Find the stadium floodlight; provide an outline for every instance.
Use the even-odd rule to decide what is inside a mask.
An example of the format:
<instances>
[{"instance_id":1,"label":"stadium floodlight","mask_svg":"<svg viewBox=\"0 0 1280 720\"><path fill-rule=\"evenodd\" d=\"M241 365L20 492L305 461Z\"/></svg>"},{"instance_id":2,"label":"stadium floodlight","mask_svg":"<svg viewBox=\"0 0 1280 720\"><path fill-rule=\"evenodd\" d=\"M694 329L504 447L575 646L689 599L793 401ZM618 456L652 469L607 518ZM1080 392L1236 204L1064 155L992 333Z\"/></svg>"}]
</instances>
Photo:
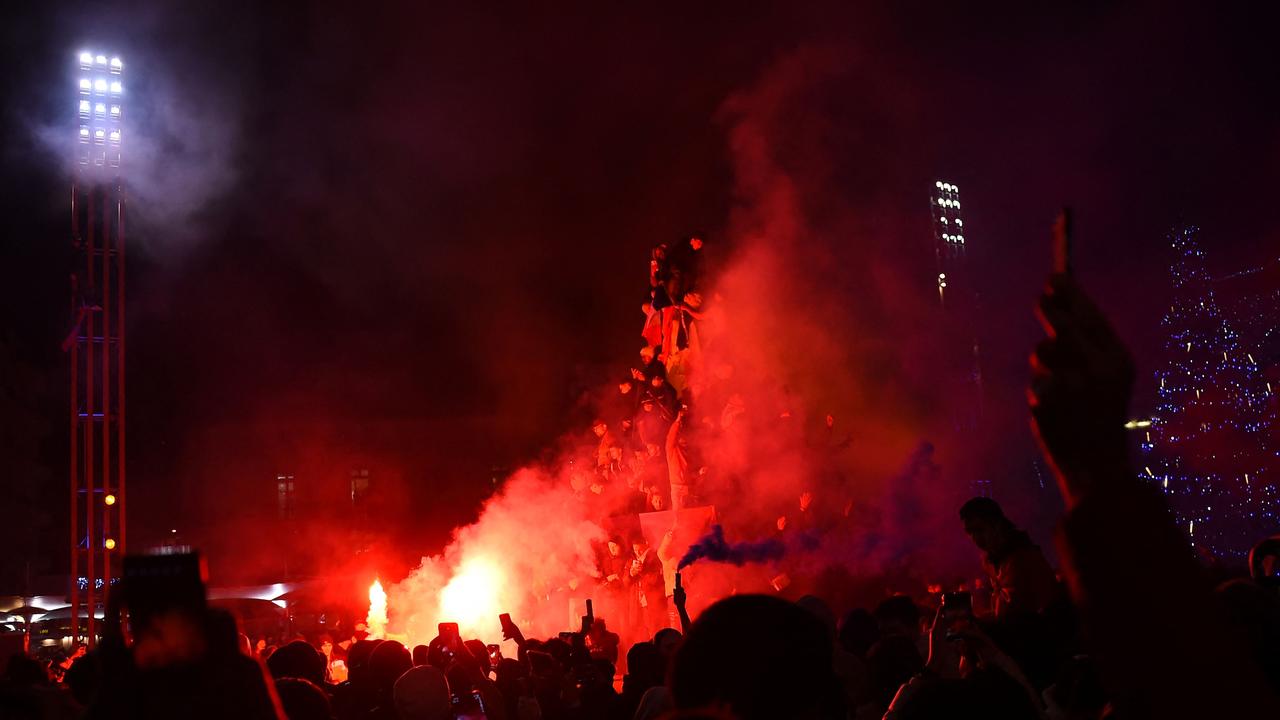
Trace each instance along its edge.
<instances>
[{"instance_id":1,"label":"stadium floodlight","mask_svg":"<svg viewBox=\"0 0 1280 720\"><path fill-rule=\"evenodd\" d=\"M77 82L80 96L77 102L79 121L78 138L81 148L77 157L82 166L119 167L123 109L123 61L120 57L83 51L77 53L81 71Z\"/></svg>"}]
</instances>

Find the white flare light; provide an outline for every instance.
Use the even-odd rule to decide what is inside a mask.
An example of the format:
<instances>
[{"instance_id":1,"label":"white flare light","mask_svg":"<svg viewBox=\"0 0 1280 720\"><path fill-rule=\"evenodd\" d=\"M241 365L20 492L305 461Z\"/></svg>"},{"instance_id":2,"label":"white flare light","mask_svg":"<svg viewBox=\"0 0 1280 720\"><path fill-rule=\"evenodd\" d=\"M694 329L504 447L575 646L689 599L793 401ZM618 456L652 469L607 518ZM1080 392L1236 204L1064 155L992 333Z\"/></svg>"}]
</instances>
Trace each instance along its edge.
<instances>
[{"instance_id":1,"label":"white flare light","mask_svg":"<svg viewBox=\"0 0 1280 720\"><path fill-rule=\"evenodd\" d=\"M98 79L93 83L93 87L95 91L101 93L105 93L107 89L107 81L103 79Z\"/></svg>"},{"instance_id":2,"label":"white flare light","mask_svg":"<svg viewBox=\"0 0 1280 720\"><path fill-rule=\"evenodd\" d=\"M79 55L79 60L82 65L91 65L93 62L93 55L88 52L81 52Z\"/></svg>"},{"instance_id":3,"label":"white flare light","mask_svg":"<svg viewBox=\"0 0 1280 720\"><path fill-rule=\"evenodd\" d=\"M123 87L121 81L113 81L110 85L110 90L112 94L121 94L123 91Z\"/></svg>"}]
</instances>

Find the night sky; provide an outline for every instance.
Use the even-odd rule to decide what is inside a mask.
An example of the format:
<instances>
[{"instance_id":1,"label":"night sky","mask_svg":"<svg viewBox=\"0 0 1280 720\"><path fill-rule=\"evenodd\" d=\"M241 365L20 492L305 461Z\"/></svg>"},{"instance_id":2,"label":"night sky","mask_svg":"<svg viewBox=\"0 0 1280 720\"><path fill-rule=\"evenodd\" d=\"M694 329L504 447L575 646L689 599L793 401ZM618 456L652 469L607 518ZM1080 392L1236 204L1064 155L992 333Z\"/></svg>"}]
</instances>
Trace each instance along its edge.
<instances>
[{"instance_id":1,"label":"night sky","mask_svg":"<svg viewBox=\"0 0 1280 720\"><path fill-rule=\"evenodd\" d=\"M736 239L725 236L737 199L727 134L733 100L788 65L824 68L822 79L793 94L772 145L806 190L822 197L813 239L849 264L881 262L931 283L929 192L936 178L959 184L983 305L993 394L1015 416L1028 351L1038 331L1029 310L1049 263L1047 227L1058 207L1069 202L1078 214L1077 267L1146 367L1157 350L1165 275L1163 232L1180 218L1202 226L1211 266L1225 273L1275 254L1280 107L1276 18L1181 3L853 3L697 3L692 6L587 2L576 12L418 3L130 3L29 3L4 18L0 270L1 493L16 498L4 534L41 568L55 570L64 559L66 361L57 346L67 329L70 252L66 164L49 141L73 115L69 73L82 46L124 56L141 158L124 153L131 174L130 357L131 525L142 538L181 522L191 467L220 461L195 439L212 428L249 423L314 431L315 424L410 422L423 433L383 452L427 457L440 468L425 545L474 512L492 471L532 459L582 419L581 394L625 369L637 346L648 248L696 228L722 263L732 257ZM874 241L840 232L820 212L852 218Z\"/></svg>"}]
</instances>

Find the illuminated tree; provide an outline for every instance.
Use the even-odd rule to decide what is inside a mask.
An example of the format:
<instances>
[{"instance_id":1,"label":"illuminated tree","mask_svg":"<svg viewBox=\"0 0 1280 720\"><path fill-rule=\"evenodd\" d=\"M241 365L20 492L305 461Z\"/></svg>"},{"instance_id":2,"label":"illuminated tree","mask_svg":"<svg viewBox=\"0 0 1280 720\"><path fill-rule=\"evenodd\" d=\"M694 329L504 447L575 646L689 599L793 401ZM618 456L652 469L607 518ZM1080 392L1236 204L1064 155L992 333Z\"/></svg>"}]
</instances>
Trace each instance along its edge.
<instances>
[{"instance_id":1,"label":"illuminated tree","mask_svg":"<svg viewBox=\"0 0 1280 720\"><path fill-rule=\"evenodd\" d=\"M1170 271L1174 296L1161 324L1165 332L1164 358L1156 374L1158 401L1143 447L1145 462L1139 473L1162 486L1178 520L1195 545L1226 561L1241 561L1256 541L1279 530L1276 455L1267 445L1275 406L1271 388L1254 358L1219 309L1206 268L1205 253L1197 241L1198 227L1181 225L1167 235L1173 255Z\"/></svg>"}]
</instances>

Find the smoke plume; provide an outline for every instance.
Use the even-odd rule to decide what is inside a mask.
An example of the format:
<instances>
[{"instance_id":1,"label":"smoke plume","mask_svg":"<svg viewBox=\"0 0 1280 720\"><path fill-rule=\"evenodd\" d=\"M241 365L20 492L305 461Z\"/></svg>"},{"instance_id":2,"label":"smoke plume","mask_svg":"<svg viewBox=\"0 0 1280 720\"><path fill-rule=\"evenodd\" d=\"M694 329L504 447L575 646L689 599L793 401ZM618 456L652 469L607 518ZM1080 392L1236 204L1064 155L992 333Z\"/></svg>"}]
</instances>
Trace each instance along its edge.
<instances>
[{"instance_id":1,"label":"smoke plume","mask_svg":"<svg viewBox=\"0 0 1280 720\"><path fill-rule=\"evenodd\" d=\"M952 512L953 498L918 480L936 468L932 446L921 441L936 423L928 398L938 392L920 361L934 351L917 331L926 316L927 295L919 294L894 248L904 231L892 210L876 209L874 190L865 198L835 197L825 189L829 178L857 158L832 156L832 147L851 153L848 141L832 134L846 123L822 100L852 81L880 91L861 75L854 58L824 50L803 50L781 59L751 88L728 98L719 112L735 174L735 204L720 238L714 235L709 250L725 260L702 294L711 300L699 326L702 354L688 422L691 472L706 468L695 489L698 502L714 506L718 522L707 535L674 550L682 568L704 559L735 566L698 565L689 569L690 604L701 605L727 593L766 589L778 570L809 578L829 573L933 573L952 559L924 550L940 538L951 541L960 537L950 523L919 527L911 521ZM590 595L596 570L591 542L606 537L581 499L584 481L569 459L591 455L593 447L571 447L550 463L516 473L470 527L461 528L443 554L429 558L391 592L392 629L420 642L433 635L435 622L454 621L486 638L497 634L497 613L507 611L545 633L573 627L575 603ZM680 517L673 517L675 544L680 545ZM728 543L725 528L734 536L760 539ZM602 407L612 385L598 390ZM455 600L476 590L470 605Z\"/></svg>"},{"instance_id":2,"label":"smoke plume","mask_svg":"<svg viewBox=\"0 0 1280 720\"><path fill-rule=\"evenodd\" d=\"M691 545L679 562L678 568L682 570L693 563L703 559L740 566L750 562L764 562L781 559L787 550L779 539L773 538L752 542L741 542L730 544L725 541L723 527L715 524L709 533Z\"/></svg>"}]
</instances>

